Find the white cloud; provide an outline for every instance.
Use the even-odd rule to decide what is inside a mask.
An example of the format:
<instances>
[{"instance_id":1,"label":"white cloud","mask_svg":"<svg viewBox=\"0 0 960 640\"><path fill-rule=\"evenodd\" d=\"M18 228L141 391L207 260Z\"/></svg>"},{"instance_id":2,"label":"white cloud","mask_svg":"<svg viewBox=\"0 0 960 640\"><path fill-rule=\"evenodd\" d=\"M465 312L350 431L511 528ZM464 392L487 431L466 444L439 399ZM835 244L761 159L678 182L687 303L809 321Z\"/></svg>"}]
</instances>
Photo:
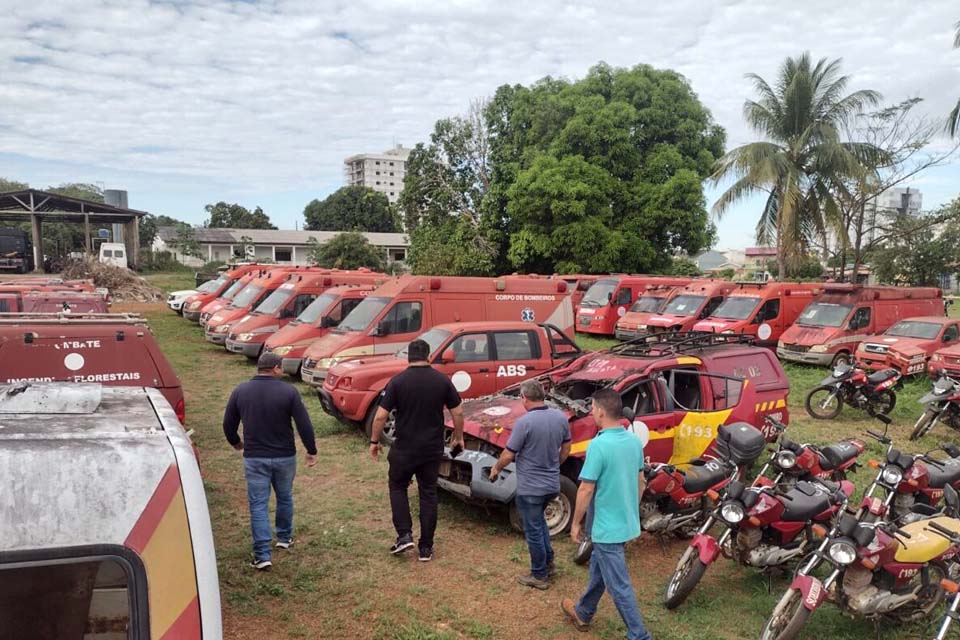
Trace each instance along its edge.
<instances>
[{"instance_id":1,"label":"white cloud","mask_svg":"<svg viewBox=\"0 0 960 640\"><path fill-rule=\"evenodd\" d=\"M573 3L445 0L431 1L356 0L347 4L308 1L230 2L223 1L65 0L58 2L8 2L0 18L0 153L16 153L40 162L69 161L107 172L136 170L167 179L206 181L252 194L330 188L342 180L342 158L355 152L384 150L395 141L410 145L427 137L435 119L463 111L471 98L489 95L502 83L528 83L546 75L581 76L600 59L621 67L644 62L684 73L736 145L752 138L741 119L742 100L751 94L746 72L772 77L783 58L809 49L815 57L842 57L853 86L878 89L891 101L918 95L926 99L924 110L941 117L960 95L960 51L951 50L953 25L960 17L955 1L929 0L921 7L891 0L811 1L799 4L782 0Z\"/></svg>"}]
</instances>

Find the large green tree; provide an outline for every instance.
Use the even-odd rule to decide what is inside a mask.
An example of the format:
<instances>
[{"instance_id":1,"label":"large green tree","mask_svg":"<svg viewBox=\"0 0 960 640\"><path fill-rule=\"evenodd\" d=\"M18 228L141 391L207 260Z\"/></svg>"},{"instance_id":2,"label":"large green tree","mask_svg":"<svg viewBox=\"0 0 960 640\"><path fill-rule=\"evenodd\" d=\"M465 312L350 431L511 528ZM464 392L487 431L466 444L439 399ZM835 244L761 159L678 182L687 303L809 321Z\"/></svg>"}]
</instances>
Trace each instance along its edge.
<instances>
[{"instance_id":1,"label":"large green tree","mask_svg":"<svg viewBox=\"0 0 960 640\"><path fill-rule=\"evenodd\" d=\"M8 179L6 178L0 177L0 193L25 190L30 186L26 183Z\"/></svg>"},{"instance_id":2,"label":"large green tree","mask_svg":"<svg viewBox=\"0 0 960 640\"><path fill-rule=\"evenodd\" d=\"M364 186L353 185L340 188L323 200L314 199L304 208L305 228L311 230L339 231L394 232L400 231L399 221L386 195Z\"/></svg>"},{"instance_id":3,"label":"large green tree","mask_svg":"<svg viewBox=\"0 0 960 640\"><path fill-rule=\"evenodd\" d=\"M585 78L575 82L546 78L529 87L502 86L487 107L487 121L490 132L492 175L488 198L490 206L503 221L509 240L507 256L512 267L524 271L555 272L656 271L670 268L673 255L681 251L693 254L710 245L715 235L705 205L701 183L723 152L725 135L681 75L641 64L628 70L600 64L591 69Z\"/></svg>"},{"instance_id":4,"label":"large green tree","mask_svg":"<svg viewBox=\"0 0 960 640\"><path fill-rule=\"evenodd\" d=\"M812 238L825 235L828 227L843 233L839 210L830 188L846 176L862 176L863 168L859 158L872 154L873 146L841 140L841 130L851 118L880 100L877 91L863 90L846 94L849 77L840 75L840 60L813 62L807 52L796 58L787 58L781 66L777 79L772 85L758 75L748 74L759 97L745 102L744 115L747 122L763 139L731 150L720 160L714 173L716 182L733 177L735 181L714 205L714 211L719 217L741 198L762 193L766 198L757 227L757 239L761 244L774 244L778 250L778 271L781 279L787 276L789 264L799 264L807 253Z\"/></svg>"},{"instance_id":5,"label":"large green tree","mask_svg":"<svg viewBox=\"0 0 960 640\"><path fill-rule=\"evenodd\" d=\"M190 226L184 222L172 217L162 214L157 215L149 214L141 218L139 225L139 235L141 247L151 247L160 227L176 227L180 225Z\"/></svg>"},{"instance_id":6,"label":"large green tree","mask_svg":"<svg viewBox=\"0 0 960 640\"><path fill-rule=\"evenodd\" d=\"M209 204L204 208L211 217L205 222L205 227L214 228L257 229L276 229L268 217L258 205L252 212L239 204L220 201L215 204Z\"/></svg>"},{"instance_id":7,"label":"large green tree","mask_svg":"<svg viewBox=\"0 0 960 640\"><path fill-rule=\"evenodd\" d=\"M365 267L379 271L383 270L385 266L385 256L382 250L370 244L363 234L356 232L342 232L323 244L312 242L310 251L312 260L321 267L344 269L354 269Z\"/></svg>"},{"instance_id":8,"label":"large green tree","mask_svg":"<svg viewBox=\"0 0 960 640\"><path fill-rule=\"evenodd\" d=\"M870 253L871 266L875 275L881 283L917 286L941 286L941 277L957 271L957 265L960 258L960 226L956 216L960 211L960 204L956 201L938 211L917 217L908 213L899 212L888 217L882 225L886 235L885 241ZM943 219L945 214L951 217L945 224L935 224L937 220Z\"/></svg>"}]
</instances>

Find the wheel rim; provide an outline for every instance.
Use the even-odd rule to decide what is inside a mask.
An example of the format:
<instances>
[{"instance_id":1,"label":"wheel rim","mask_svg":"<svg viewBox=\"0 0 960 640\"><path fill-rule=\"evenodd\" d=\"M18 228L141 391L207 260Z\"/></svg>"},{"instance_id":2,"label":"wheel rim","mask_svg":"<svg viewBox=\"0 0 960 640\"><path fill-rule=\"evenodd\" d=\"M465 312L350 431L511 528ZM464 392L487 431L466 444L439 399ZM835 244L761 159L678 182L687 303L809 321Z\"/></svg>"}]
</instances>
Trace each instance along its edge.
<instances>
[{"instance_id":1,"label":"wheel rim","mask_svg":"<svg viewBox=\"0 0 960 640\"><path fill-rule=\"evenodd\" d=\"M390 412L382 432L382 436L389 444L395 440L396 424L396 413L395 410Z\"/></svg>"},{"instance_id":2,"label":"wheel rim","mask_svg":"<svg viewBox=\"0 0 960 640\"><path fill-rule=\"evenodd\" d=\"M667 596L671 597L676 594L680 584L685 576L689 573L692 567L692 561L694 558L692 551L694 547L688 547L680 561L679 565L671 577L667 587Z\"/></svg>"},{"instance_id":3,"label":"wheel rim","mask_svg":"<svg viewBox=\"0 0 960 640\"><path fill-rule=\"evenodd\" d=\"M791 589L789 593L789 598L781 600L775 608L765 628L761 640L772 640L776 639L791 621L795 612L796 607L801 604L800 601L801 595L799 591Z\"/></svg>"},{"instance_id":4,"label":"wheel rim","mask_svg":"<svg viewBox=\"0 0 960 640\"><path fill-rule=\"evenodd\" d=\"M811 405L820 415L831 414L835 412L839 408L840 400L839 396L832 391L824 390L819 391L815 391L811 399ZM818 400L817 396L825 394L822 400Z\"/></svg>"},{"instance_id":5,"label":"wheel rim","mask_svg":"<svg viewBox=\"0 0 960 640\"><path fill-rule=\"evenodd\" d=\"M566 528L571 516L571 507L569 499L562 493L550 501L545 508L544 515L551 537L560 533Z\"/></svg>"}]
</instances>

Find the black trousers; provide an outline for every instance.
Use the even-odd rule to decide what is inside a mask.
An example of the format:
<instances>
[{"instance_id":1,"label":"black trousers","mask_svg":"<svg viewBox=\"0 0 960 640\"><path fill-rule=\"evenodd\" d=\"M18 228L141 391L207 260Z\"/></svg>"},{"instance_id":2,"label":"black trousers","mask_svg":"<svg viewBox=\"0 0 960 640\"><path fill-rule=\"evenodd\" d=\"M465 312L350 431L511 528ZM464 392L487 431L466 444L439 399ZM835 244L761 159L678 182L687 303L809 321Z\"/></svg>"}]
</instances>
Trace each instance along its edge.
<instances>
[{"instance_id":1,"label":"black trousers","mask_svg":"<svg viewBox=\"0 0 960 640\"><path fill-rule=\"evenodd\" d=\"M418 484L420 532L419 548L433 547L437 522L438 506L437 483L441 454L425 455L421 453L403 451L394 446L390 450L388 455L389 469L388 473L389 489L393 523L398 536L412 534L412 523L408 495L408 489L414 476Z\"/></svg>"}]
</instances>

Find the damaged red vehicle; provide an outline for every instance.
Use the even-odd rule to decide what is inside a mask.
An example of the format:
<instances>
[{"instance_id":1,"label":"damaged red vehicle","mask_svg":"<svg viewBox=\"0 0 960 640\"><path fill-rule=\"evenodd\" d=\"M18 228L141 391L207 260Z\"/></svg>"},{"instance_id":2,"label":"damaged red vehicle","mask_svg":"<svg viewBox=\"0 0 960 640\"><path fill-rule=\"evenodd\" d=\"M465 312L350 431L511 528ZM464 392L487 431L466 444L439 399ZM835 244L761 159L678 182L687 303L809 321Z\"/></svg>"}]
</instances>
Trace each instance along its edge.
<instances>
[{"instance_id":1,"label":"damaged red vehicle","mask_svg":"<svg viewBox=\"0 0 960 640\"><path fill-rule=\"evenodd\" d=\"M588 445L599 430L590 413L592 393L604 388L616 389L623 399L625 424L645 442L645 459L651 463L669 463L683 467L712 448L719 425L743 422L760 426L766 438L772 442L778 434L766 426L764 418L771 415L786 423L789 382L777 358L767 349L751 346L749 336L695 333L662 333L649 335L600 352L587 354L538 377L547 390L547 404L568 414L572 437L571 455L561 467L561 493L547 509L547 522L553 536L569 528L576 494L576 484ZM513 503L516 491L515 465L508 465L494 482L488 479L489 471L506 444L515 421L525 413L516 384L502 393L464 402L466 450L451 460L448 452L441 465L439 483L443 489L470 503L510 505L511 521L517 528L520 522Z\"/></svg>"},{"instance_id":2,"label":"damaged red vehicle","mask_svg":"<svg viewBox=\"0 0 960 640\"><path fill-rule=\"evenodd\" d=\"M866 338L860 344L856 352L856 363L868 370L874 371L890 368L897 369L902 376L926 373L931 356L939 349L957 344L960 339L960 326L957 319L940 316L906 318L897 322L882 334Z\"/></svg>"}]
</instances>

